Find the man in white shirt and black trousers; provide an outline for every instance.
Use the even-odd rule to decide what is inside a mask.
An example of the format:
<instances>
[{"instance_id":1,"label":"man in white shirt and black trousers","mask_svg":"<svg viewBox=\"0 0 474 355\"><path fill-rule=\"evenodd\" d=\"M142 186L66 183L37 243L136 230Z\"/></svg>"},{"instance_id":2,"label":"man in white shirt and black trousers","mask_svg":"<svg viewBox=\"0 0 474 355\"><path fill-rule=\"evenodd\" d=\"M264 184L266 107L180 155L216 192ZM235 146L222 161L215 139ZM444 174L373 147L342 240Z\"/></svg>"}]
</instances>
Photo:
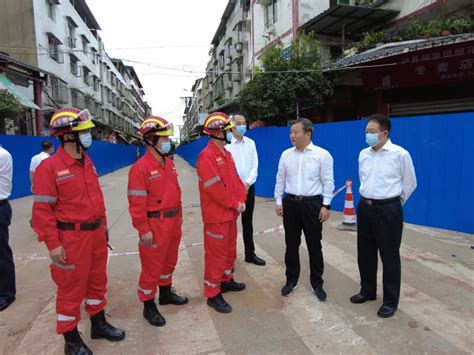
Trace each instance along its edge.
<instances>
[{"instance_id":1,"label":"man in white shirt and black trousers","mask_svg":"<svg viewBox=\"0 0 474 355\"><path fill-rule=\"evenodd\" d=\"M54 146L53 142L49 141L44 141L41 143L42 151L42 152L32 157L30 164L30 173L31 191L33 191L33 185L34 173L36 169L42 161L50 157L54 152Z\"/></svg>"},{"instance_id":2,"label":"man in white shirt and black trousers","mask_svg":"<svg viewBox=\"0 0 474 355\"><path fill-rule=\"evenodd\" d=\"M231 154L235 163L238 175L243 182L247 190L246 210L242 214L242 222L243 236L245 251L245 262L252 263L261 266L267 265L264 260L256 256L255 251L255 247L253 239L253 214L255 202L255 189L254 185L258 175L258 157L255 142L251 139L244 136L247 129L245 116L240 115L236 115L232 118L235 120L236 126L232 130L231 144L227 144L225 147Z\"/></svg>"},{"instance_id":3,"label":"man in white shirt and black trousers","mask_svg":"<svg viewBox=\"0 0 474 355\"><path fill-rule=\"evenodd\" d=\"M353 303L363 303L367 301L376 299L378 251L380 254L383 266L383 303L377 313L379 317L386 318L393 316L397 308L399 300L401 279L400 245L402 237L403 221L403 206L415 189L417 184L414 167L410 154L400 146L393 144L389 138L391 123L389 119L381 114L374 114L368 118L368 123L366 127L366 141L369 147L360 152L359 159L360 193L361 197L357 212L357 239L358 263L361 280L361 287L360 292L349 299Z\"/></svg>"},{"instance_id":4,"label":"man in white shirt and black trousers","mask_svg":"<svg viewBox=\"0 0 474 355\"><path fill-rule=\"evenodd\" d=\"M16 292L15 275L15 268L13 254L9 244L9 228L12 218L12 209L8 201L12 190L13 164L12 157L9 152L0 146L0 312L9 307L10 304L15 301Z\"/></svg>"},{"instance_id":5,"label":"man in white shirt and black trousers","mask_svg":"<svg viewBox=\"0 0 474 355\"><path fill-rule=\"evenodd\" d=\"M287 282L281 291L283 296L289 296L297 286L300 271L299 248L301 241L301 233L304 231L310 262L310 282L319 301L325 301L327 296L323 288L323 278L324 265L321 240L323 223L330 217L330 206L333 196L334 187L333 166L333 159L329 152L313 144L312 139L314 129L311 121L307 119L298 119L291 127L290 139L294 147L284 151L280 158L275 188L276 212L278 216L283 216L285 235L286 249L285 258Z\"/></svg>"}]
</instances>

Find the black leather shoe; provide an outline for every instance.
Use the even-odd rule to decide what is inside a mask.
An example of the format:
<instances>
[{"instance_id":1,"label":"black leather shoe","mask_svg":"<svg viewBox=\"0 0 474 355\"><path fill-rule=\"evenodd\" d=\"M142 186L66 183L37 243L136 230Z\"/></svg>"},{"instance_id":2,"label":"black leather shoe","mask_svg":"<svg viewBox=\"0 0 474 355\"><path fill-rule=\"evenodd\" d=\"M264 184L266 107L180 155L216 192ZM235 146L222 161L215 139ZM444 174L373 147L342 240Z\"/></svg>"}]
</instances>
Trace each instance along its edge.
<instances>
[{"instance_id":1,"label":"black leather shoe","mask_svg":"<svg viewBox=\"0 0 474 355\"><path fill-rule=\"evenodd\" d=\"M174 289L173 289L170 284L169 286L160 286L159 289L160 289L159 296L159 304L162 305L166 305L170 304L177 305L184 305L188 303L188 298L183 296L179 296L176 294Z\"/></svg>"},{"instance_id":2,"label":"black leather shoe","mask_svg":"<svg viewBox=\"0 0 474 355\"><path fill-rule=\"evenodd\" d=\"M214 308L217 312L222 313L229 313L232 311L232 307L225 301L222 295L222 293L220 293L220 294L213 298L208 298L207 303L210 307Z\"/></svg>"},{"instance_id":3,"label":"black leather shoe","mask_svg":"<svg viewBox=\"0 0 474 355\"><path fill-rule=\"evenodd\" d=\"M286 297L290 296L292 294L293 290L297 288L297 284L291 281L287 281L287 282L284 286L281 291L282 295Z\"/></svg>"},{"instance_id":4,"label":"black leather shoe","mask_svg":"<svg viewBox=\"0 0 474 355\"><path fill-rule=\"evenodd\" d=\"M382 318L387 318L392 317L397 309L397 307L393 307L386 305L382 305L379 310L378 309L377 315Z\"/></svg>"},{"instance_id":5,"label":"black leather shoe","mask_svg":"<svg viewBox=\"0 0 474 355\"><path fill-rule=\"evenodd\" d=\"M91 317L91 339L100 339L104 338L110 341L117 342L123 340L125 337L125 331L121 329L115 327L108 323L105 317L104 310Z\"/></svg>"},{"instance_id":6,"label":"black leather shoe","mask_svg":"<svg viewBox=\"0 0 474 355\"><path fill-rule=\"evenodd\" d=\"M16 298L14 297L8 300L0 300L0 311L2 311L6 309L14 302Z\"/></svg>"},{"instance_id":7,"label":"black leather shoe","mask_svg":"<svg viewBox=\"0 0 474 355\"><path fill-rule=\"evenodd\" d=\"M315 294L318 299L318 300L323 302L326 301L327 295L322 286L321 286L314 288L314 290Z\"/></svg>"},{"instance_id":8,"label":"black leather shoe","mask_svg":"<svg viewBox=\"0 0 474 355\"><path fill-rule=\"evenodd\" d=\"M225 282L221 283L221 292L224 293L232 291L236 292L245 290L246 286L246 284L244 283L239 283L232 279L232 280Z\"/></svg>"},{"instance_id":9,"label":"black leather shoe","mask_svg":"<svg viewBox=\"0 0 474 355\"><path fill-rule=\"evenodd\" d=\"M76 327L71 331L64 333L63 335L65 339L65 343L64 350L66 355L92 355L92 352L83 341Z\"/></svg>"},{"instance_id":10,"label":"black leather shoe","mask_svg":"<svg viewBox=\"0 0 474 355\"><path fill-rule=\"evenodd\" d=\"M167 323L166 322L165 318L162 316L158 310L156 305L153 299L144 302L144 306L143 315L146 320L152 325L159 327L163 326Z\"/></svg>"},{"instance_id":11,"label":"black leather shoe","mask_svg":"<svg viewBox=\"0 0 474 355\"><path fill-rule=\"evenodd\" d=\"M265 260L264 260L260 258L255 255L253 256L245 257L245 262L250 263L252 263L259 266L265 266L266 264Z\"/></svg>"},{"instance_id":12,"label":"black leather shoe","mask_svg":"<svg viewBox=\"0 0 474 355\"><path fill-rule=\"evenodd\" d=\"M354 295L350 298L350 302L356 304L361 304L367 301L371 301L376 300L376 297L366 297L365 295L359 293L355 295Z\"/></svg>"}]
</instances>

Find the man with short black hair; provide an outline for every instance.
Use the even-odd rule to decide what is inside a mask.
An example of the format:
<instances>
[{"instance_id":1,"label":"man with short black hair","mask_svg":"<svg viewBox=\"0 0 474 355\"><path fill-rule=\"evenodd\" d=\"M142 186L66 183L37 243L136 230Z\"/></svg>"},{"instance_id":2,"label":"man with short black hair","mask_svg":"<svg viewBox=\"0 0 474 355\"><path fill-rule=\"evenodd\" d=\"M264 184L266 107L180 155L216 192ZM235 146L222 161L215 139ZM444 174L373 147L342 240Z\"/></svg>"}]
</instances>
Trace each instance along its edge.
<instances>
[{"instance_id":1,"label":"man with short black hair","mask_svg":"<svg viewBox=\"0 0 474 355\"><path fill-rule=\"evenodd\" d=\"M291 127L290 139L294 147L286 150L282 153L279 164L275 188L276 210L277 215L283 217L286 247L285 260L287 281L281 292L283 296L289 296L297 286L300 270L299 249L302 231L304 232L310 259L310 276L311 284L317 297L321 301L325 301L327 296L323 288L323 278L324 264L321 244L322 236L322 225L330 216L330 206L333 196L334 187L333 168L333 159L329 152L313 144L312 139L314 127L311 121L307 119L299 119Z\"/></svg>"},{"instance_id":2,"label":"man with short black hair","mask_svg":"<svg viewBox=\"0 0 474 355\"><path fill-rule=\"evenodd\" d=\"M378 251L383 265L383 303L378 312L378 316L384 318L393 316L398 306L400 292L401 276L400 248L403 226L403 206L415 189L417 184L414 167L410 154L403 148L392 143L389 137L391 122L385 115L375 114L368 118L366 129L366 141L369 146L360 152L359 161L360 193L361 197L357 212L357 237L358 263L361 280L361 288L359 293L351 297L350 301L357 304L376 299Z\"/></svg>"},{"instance_id":3,"label":"man with short black hair","mask_svg":"<svg viewBox=\"0 0 474 355\"><path fill-rule=\"evenodd\" d=\"M54 150L54 143L48 140L46 141L41 142L42 152L32 157L30 164L29 175L30 176L31 190L33 193L33 181L34 173L36 169L42 161L48 158L53 154Z\"/></svg>"}]
</instances>

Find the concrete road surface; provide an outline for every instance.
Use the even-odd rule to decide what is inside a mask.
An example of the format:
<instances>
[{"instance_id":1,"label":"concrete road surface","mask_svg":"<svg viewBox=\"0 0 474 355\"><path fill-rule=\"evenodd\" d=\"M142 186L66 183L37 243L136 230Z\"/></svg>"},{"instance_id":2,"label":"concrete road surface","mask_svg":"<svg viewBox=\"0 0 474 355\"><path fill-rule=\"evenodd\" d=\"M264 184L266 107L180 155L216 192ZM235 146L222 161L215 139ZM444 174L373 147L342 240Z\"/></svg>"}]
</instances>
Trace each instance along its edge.
<instances>
[{"instance_id":1,"label":"concrete road surface","mask_svg":"<svg viewBox=\"0 0 474 355\"><path fill-rule=\"evenodd\" d=\"M140 265L137 253L137 237L128 214L126 193L128 169L122 169L101 179L106 200L111 242L115 248L108 262L108 293L110 322L126 329L126 339L118 344L90 339L90 326L85 313L79 327L91 349L97 354L189 354L200 353L223 354L437 354L465 354L474 351L474 249L474 236L410 225L406 225L402 247L402 288L399 309L394 317L385 320L375 316L382 299L380 287L377 301L353 306L348 298L360 289L356 255L356 234L335 229L343 217L334 211L324 228L325 286L328 296L327 303L318 302L310 287L307 249L303 242L301 249L302 272L298 288L289 298L281 297L280 290L284 283L284 236L281 230L255 236L257 255L266 260L267 266L261 267L243 262L243 244L239 238L236 280L247 284L247 290L240 293L230 293L225 296L235 311L223 316L208 308L202 295L203 263L203 246L199 245L182 249L174 279L177 290L191 298L188 306L159 306L168 323L164 328L151 327L142 317L142 306L136 294ZM63 337L55 334L54 285L50 278L46 247L38 242L29 225L32 198L13 200L14 219L11 228L11 244L17 258L17 301L0 315L0 354L61 354L63 350ZM203 239L195 170L177 157L184 208L183 244L200 243ZM255 231L263 231L282 224L282 220L275 215L273 201L258 199L254 217Z\"/></svg>"}]
</instances>

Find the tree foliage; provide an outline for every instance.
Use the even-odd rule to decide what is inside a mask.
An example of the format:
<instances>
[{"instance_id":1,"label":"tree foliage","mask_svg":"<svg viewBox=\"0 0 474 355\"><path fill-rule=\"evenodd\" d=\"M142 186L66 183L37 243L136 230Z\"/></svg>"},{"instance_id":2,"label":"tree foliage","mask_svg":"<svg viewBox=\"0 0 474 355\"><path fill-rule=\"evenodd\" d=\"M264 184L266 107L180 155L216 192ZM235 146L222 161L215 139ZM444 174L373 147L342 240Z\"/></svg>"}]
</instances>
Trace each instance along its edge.
<instances>
[{"instance_id":1,"label":"tree foliage","mask_svg":"<svg viewBox=\"0 0 474 355\"><path fill-rule=\"evenodd\" d=\"M9 117L11 118L15 117L21 112L22 108L20 104L12 94L6 90L0 90L0 118L5 118Z\"/></svg>"},{"instance_id":2,"label":"tree foliage","mask_svg":"<svg viewBox=\"0 0 474 355\"><path fill-rule=\"evenodd\" d=\"M243 89L239 95L240 107L243 113L252 118L261 120L284 119L294 117L298 109L316 108L322 105L333 93L333 84L330 76L321 71L321 52L320 43L314 37L313 33L307 34L303 33L291 44L291 58L284 60L284 47L280 44L268 49L261 59L263 68L255 68L253 78Z\"/></svg>"}]
</instances>

